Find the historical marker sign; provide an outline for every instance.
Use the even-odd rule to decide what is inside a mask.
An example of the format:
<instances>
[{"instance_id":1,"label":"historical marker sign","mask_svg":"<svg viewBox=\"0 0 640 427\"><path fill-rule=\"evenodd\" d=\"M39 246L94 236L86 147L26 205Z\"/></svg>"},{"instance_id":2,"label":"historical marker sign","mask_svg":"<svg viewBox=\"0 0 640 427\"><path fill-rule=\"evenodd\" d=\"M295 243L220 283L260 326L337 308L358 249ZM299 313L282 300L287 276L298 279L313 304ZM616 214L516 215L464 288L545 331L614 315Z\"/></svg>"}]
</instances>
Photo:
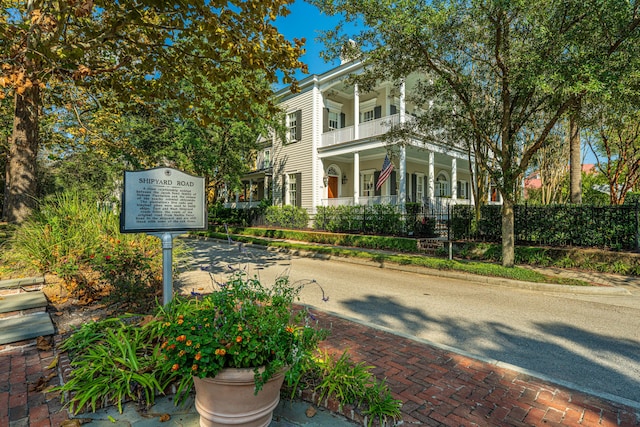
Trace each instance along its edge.
<instances>
[{"instance_id":1,"label":"historical marker sign","mask_svg":"<svg viewBox=\"0 0 640 427\"><path fill-rule=\"evenodd\" d=\"M207 229L207 222L204 178L193 176L172 168L162 167L143 171L124 171L124 191L123 195L120 228L121 233L186 231Z\"/></svg>"}]
</instances>

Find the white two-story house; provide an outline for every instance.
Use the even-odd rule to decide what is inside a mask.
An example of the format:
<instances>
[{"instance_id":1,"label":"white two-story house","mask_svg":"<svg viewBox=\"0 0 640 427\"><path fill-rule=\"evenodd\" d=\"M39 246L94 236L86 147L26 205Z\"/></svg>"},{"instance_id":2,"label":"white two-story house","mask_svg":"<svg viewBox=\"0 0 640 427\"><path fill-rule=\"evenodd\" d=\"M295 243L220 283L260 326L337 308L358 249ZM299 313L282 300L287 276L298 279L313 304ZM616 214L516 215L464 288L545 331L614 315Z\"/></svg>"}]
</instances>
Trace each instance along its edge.
<instances>
[{"instance_id":1,"label":"white two-story house","mask_svg":"<svg viewBox=\"0 0 640 427\"><path fill-rule=\"evenodd\" d=\"M289 204L304 208L313 216L319 206L327 206L388 203L401 206L410 202L420 203L428 208L440 210L450 204L472 204L471 179L468 154L454 143L441 146L415 136L401 144L393 146L383 136L393 126L412 119L418 112L416 107L407 101L407 96L413 88L411 76L398 85L391 82L381 83L370 92L361 92L356 85L348 84L348 76L362 69L359 60L345 63L323 74L310 76L299 82L300 91L293 94L287 86L276 93L281 107L286 112L287 141L274 140L257 155L262 168L255 174L245 177L246 186L262 188L258 193L271 195L275 205ZM385 157L390 151L394 170L380 189L375 188Z\"/></svg>"}]
</instances>

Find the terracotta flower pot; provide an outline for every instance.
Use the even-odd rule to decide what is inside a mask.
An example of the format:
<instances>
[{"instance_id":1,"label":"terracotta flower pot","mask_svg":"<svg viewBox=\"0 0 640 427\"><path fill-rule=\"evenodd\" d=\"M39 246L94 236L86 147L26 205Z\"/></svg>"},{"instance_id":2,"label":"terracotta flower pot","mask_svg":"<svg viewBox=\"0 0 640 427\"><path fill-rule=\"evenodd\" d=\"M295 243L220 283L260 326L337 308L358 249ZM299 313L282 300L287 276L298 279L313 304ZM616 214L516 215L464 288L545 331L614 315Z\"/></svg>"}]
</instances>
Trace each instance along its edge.
<instances>
[{"instance_id":1,"label":"terracotta flower pot","mask_svg":"<svg viewBox=\"0 0 640 427\"><path fill-rule=\"evenodd\" d=\"M232 425L238 427L265 427L269 425L272 419L273 410L277 407L280 397L280 391L284 378L284 371L274 376L265 383L262 389L255 396L254 369L247 369L225 368L213 378L204 378L194 377L194 383L196 392L195 403L196 409L200 415L200 427L219 427Z\"/></svg>"}]
</instances>

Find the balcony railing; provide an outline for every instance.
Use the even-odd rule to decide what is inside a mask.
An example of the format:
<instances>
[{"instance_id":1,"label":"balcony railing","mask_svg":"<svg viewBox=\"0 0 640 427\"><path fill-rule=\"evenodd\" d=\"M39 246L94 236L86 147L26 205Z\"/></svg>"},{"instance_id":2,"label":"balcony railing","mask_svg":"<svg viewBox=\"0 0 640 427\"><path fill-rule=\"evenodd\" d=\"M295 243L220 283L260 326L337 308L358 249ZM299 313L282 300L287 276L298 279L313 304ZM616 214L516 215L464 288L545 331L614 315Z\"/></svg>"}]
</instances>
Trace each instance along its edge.
<instances>
[{"instance_id":1,"label":"balcony railing","mask_svg":"<svg viewBox=\"0 0 640 427\"><path fill-rule=\"evenodd\" d=\"M367 138L385 134L391 129L391 127L400 123L400 117L398 113L394 115L388 116L359 124L358 129L359 133L358 138ZM338 144L355 140L355 126L350 126L344 128L331 131L322 134L321 147L327 147Z\"/></svg>"},{"instance_id":2,"label":"balcony railing","mask_svg":"<svg viewBox=\"0 0 640 427\"><path fill-rule=\"evenodd\" d=\"M449 206L454 205L467 205L471 204L471 200L467 199L456 199L435 197L430 203L427 199L422 203L426 206L438 211L447 211ZM391 196L383 196L361 197L358 198L358 205L371 205L386 204L397 205L399 200L397 195ZM322 206L354 206L354 197L341 197L339 198L334 198L322 199Z\"/></svg>"}]
</instances>

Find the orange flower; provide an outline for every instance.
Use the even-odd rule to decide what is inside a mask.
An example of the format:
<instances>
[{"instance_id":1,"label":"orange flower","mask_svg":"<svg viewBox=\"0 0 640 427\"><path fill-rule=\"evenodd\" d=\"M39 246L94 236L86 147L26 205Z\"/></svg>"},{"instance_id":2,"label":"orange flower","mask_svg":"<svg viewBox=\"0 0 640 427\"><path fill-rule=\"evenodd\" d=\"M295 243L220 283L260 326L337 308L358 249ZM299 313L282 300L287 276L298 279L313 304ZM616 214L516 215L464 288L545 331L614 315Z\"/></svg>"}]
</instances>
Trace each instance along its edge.
<instances>
[{"instance_id":1,"label":"orange flower","mask_svg":"<svg viewBox=\"0 0 640 427\"><path fill-rule=\"evenodd\" d=\"M161 349L165 349L167 346L167 341L166 341L162 343L161 348Z\"/></svg>"},{"instance_id":2,"label":"orange flower","mask_svg":"<svg viewBox=\"0 0 640 427\"><path fill-rule=\"evenodd\" d=\"M186 336L185 335L181 335L176 338L176 339L178 342L182 342L186 340Z\"/></svg>"},{"instance_id":3,"label":"orange flower","mask_svg":"<svg viewBox=\"0 0 640 427\"><path fill-rule=\"evenodd\" d=\"M187 340L186 344L187 346L191 346L192 345L192 341L191 340Z\"/></svg>"},{"instance_id":4,"label":"orange flower","mask_svg":"<svg viewBox=\"0 0 640 427\"><path fill-rule=\"evenodd\" d=\"M174 364L171 369L174 371L177 371L179 369L179 365L178 364Z\"/></svg>"},{"instance_id":5,"label":"orange flower","mask_svg":"<svg viewBox=\"0 0 640 427\"><path fill-rule=\"evenodd\" d=\"M198 366L199 365L195 364L193 365L192 366L192 371L197 371L198 367Z\"/></svg>"},{"instance_id":6,"label":"orange flower","mask_svg":"<svg viewBox=\"0 0 640 427\"><path fill-rule=\"evenodd\" d=\"M295 331L293 327L289 325L290 326L288 326L285 328L286 332L291 333L293 333Z\"/></svg>"},{"instance_id":7,"label":"orange flower","mask_svg":"<svg viewBox=\"0 0 640 427\"><path fill-rule=\"evenodd\" d=\"M236 342L238 343L242 342L243 338L241 336L237 336L236 338Z\"/></svg>"},{"instance_id":8,"label":"orange flower","mask_svg":"<svg viewBox=\"0 0 640 427\"><path fill-rule=\"evenodd\" d=\"M196 361L199 361L200 360L202 356L200 352L198 352L194 357Z\"/></svg>"},{"instance_id":9,"label":"orange flower","mask_svg":"<svg viewBox=\"0 0 640 427\"><path fill-rule=\"evenodd\" d=\"M241 326L240 323L237 327L239 332L242 332L243 330L242 324Z\"/></svg>"},{"instance_id":10,"label":"orange flower","mask_svg":"<svg viewBox=\"0 0 640 427\"><path fill-rule=\"evenodd\" d=\"M187 353L183 350L182 349L179 353L180 358L181 357L185 355Z\"/></svg>"},{"instance_id":11,"label":"orange flower","mask_svg":"<svg viewBox=\"0 0 640 427\"><path fill-rule=\"evenodd\" d=\"M216 355L220 356L224 356L226 354L226 350L224 349L216 349L215 352Z\"/></svg>"},{"instance_id":12,"label":"orange flower","mask_svg":"<svg viewBox=\"0 0 640 427\"><path fill-rule=\"evenodd\" d=\"M179 324L177 325L181 325L185 322L184 321L183 319L178 319L177 323Z\"/></svg>"}]
</instances>

